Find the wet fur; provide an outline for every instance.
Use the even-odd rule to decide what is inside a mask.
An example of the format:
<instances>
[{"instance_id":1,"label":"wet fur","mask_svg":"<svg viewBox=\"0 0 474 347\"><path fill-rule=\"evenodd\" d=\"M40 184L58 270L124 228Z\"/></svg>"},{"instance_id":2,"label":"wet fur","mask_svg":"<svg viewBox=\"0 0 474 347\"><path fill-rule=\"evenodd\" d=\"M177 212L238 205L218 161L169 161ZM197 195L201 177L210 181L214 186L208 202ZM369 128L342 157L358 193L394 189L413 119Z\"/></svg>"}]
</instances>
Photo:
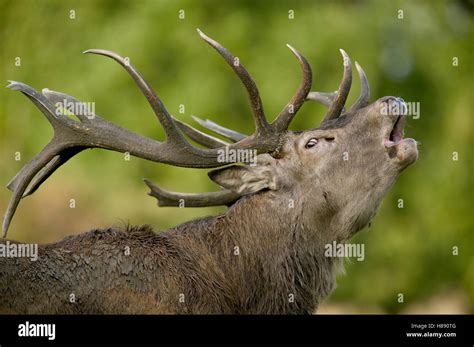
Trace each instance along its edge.
<instances>
[{"instance_id":1,"label":"wet fur","mask_svg":"<svg viewBox=\"0 0 474 347\"><path fill-rule=\"evenodd\" d=\"M272 192L263 192L242 199L221 216L198 219L160 233L154 233L149 226L134 227L127 230L109 229L91 231L81 235L68 237L57 243L39 246L39 260L33 262L25 258L0 258L0 310L5 313L242 313L312 313L323 298L329 294L334 286L334 266L332 258L325 258L319 241L308 239L306 226L299 224L297 215L293 214L291 230L282 228L288 217L272 205L277 203L263 197ZM271 214L272 223L263 223L255 214ZM75 297L75 304L69 301L72 292ZM130 247L130 255L125 255L125 247ZM241 255L234 255L237 246ZM290 295L294 295L294 303L290 299Z\"/></svg>"}]
</instances>

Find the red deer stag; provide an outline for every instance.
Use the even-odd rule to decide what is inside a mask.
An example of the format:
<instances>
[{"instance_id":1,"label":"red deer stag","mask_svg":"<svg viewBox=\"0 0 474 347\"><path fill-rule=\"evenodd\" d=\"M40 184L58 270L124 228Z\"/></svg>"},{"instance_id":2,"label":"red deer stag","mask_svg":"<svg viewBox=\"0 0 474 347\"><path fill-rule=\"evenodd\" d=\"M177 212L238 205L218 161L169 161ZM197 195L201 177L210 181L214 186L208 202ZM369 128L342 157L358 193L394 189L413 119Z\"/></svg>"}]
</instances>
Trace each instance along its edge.
<instances>
[{"instance_id":1,"label":"red deer stag","mask_svg":"<svg viewBox=\"0 0 474 347\"><path fill-rule=\"evenodd\" d=\"M407 107L401 98L384 97L369 105L369 85L363 69L356 62L362 93L351 108L343 108L352 84L352 63L343 49L344 67L342 81L335 93L311 92L312 76L310 65L298 51L288 46L300 63L303 74L301 84L292 98L271 124L267 120L256 84L247 71L226 48L199 31L200 36L221 55L241 80L248 94L255 125L255 133L246 136L212 122L195 118L202 126L226 138L228 142L206 134L172 117L152 88L128 60L111 51L92 49L85 52L112 58L128 72L145 96L166 133L166 140L162 142L141 136L109 122L98 116L76 111L74 121L57 103L68 102L77 105L79 101L68 95L44 89L41 93L26 84L11 81L8 87L25 94L45 116L55 130L53 138L40 153L27 163L8 185L13 194L5 215L3 226L4 237L20 200L31 194L59 167L76 154L88 148L99 148L128 153L140 158L181 167L200 168L219 168L209 172L209 178L222 187L220 191L201 194L187 194L167 191L145 179L160 206L183 206L190 207L228 205L228 210L221 215L194 220L156 234L147 226L119 229L95 230L54 243L39 246L37 261L18 257L0 258L0 308L1 312L32 313L171 313L196 314L219 313L258 314L313 313L334 288L339 259L325 256L324 246L333 242L344 243L371 221L383 198L399 174L418 158L416 140L402 137ZM320 126L302 131L287 130L291 121L306 100L318 101L329 107ZM224 151L230 153L250 151L259 154L252 164L240 162L231 165L220 157ZM0 245L14 247L21 244L3 239ZM204 147L193 147L184 135Z\"/></svg>"}]
</instances>

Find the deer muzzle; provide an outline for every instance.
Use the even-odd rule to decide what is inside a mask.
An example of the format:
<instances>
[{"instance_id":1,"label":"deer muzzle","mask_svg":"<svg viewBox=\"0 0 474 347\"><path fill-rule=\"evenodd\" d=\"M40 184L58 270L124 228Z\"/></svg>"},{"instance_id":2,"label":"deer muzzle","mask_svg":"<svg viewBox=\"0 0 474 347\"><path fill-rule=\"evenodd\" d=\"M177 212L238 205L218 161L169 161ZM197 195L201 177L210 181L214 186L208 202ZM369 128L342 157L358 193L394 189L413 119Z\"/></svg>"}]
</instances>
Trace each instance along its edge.
<instances>
[{"instance_id":1,"label":"deer muzzle","mask_svg":"<svg viewBox=\"0 0 474 347\"><path fill-rule=\"evenodd\" d=\"M398 97L387 97L382 100L382 107L381 112L382 116L386 116L391 118L393 122L393 125L388 135L384 140L384 146L389 149L392 155L390 156L394 157L405 167L414 162L418 156L417 144L415 140L411 138L404 138L404 129L406 122L408 108L404 100Z\"/></svg>"}]
</instances>

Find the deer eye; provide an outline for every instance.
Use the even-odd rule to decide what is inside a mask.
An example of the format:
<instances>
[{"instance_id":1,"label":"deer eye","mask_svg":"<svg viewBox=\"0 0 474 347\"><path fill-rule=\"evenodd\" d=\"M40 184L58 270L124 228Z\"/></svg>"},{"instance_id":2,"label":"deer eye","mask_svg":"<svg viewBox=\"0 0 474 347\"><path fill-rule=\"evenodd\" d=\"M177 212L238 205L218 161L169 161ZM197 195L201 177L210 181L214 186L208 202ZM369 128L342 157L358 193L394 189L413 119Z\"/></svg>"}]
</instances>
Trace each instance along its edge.
<instances>
[{"instance_id":1,"label":"deer eye","mask_svg":"<svg viewBox=\"0 0 474 347\"><path fill-rule=\"evenodd\" d=\"M312 138L306 143L305 148L311 148L315 146L319 141L319 140L315 138Z\"/></svg>"}]
</instances>

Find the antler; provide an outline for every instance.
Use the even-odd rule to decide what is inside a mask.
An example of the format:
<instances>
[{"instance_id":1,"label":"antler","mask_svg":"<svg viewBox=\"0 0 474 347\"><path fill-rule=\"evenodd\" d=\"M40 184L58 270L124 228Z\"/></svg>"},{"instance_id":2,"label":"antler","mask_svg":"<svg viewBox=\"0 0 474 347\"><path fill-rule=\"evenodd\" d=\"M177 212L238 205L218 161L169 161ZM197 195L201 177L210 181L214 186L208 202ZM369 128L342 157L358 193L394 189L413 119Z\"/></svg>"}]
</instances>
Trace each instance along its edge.
<instances>
[{"instance_id":1,"label":"antler","mask_svg":"<svg viewBox=\"0 0 474 347\"><path fill-rule=\"evenodd\" d=\"M150 187L151 191L149 195L158 199L158 206L180 206L184 203L186 207L199 207L225 205L229 206L242 196L225 189L219 192L203 193L187 193L171 192L163 189L147 179L145 183ZM286 44L299 61L303 72L303 77L299 87L294 96L277 117L271 126L282 132L287 129L291 121L304 102L311 88L312 80L312 73L310 65L307 61L298 51L288 44ZM207 119L205 121L195 116L191 117L202 126L218 134L227 138L233 142L237 142L243 140L247 136L230 129L226 128ZM263 115L263 109L257 88L250 76L245 76L246 78L241 78L245 85L252 105L257 105L257 107L252 107L254 118L259 119L260 115ZM216 138L209 140L209 136L199 131L184 123L180 123L180 127L190 138L203 145L211 148L217 145ZM222 55L235 71L236 59L219 44L205 35L197 29L201 36ZM238 62L237 66L243 67Z\"/></svg>"},{"instance_id":2,"label":"antler","mask_svg":"<svg viewBox=\"0 0 474 347\"><path fill-rule=\"evenodd\" d=\"M158 199L158 206L163 207L204 207L226 205L230 205L239 199L242 195L227 190L223 190L218 192L198 193L181 193L168 191L160 187L147 178L143 180L147 184L151 191L147 194Z\"/></svg>"},{"instance_id":3,"label":"antler","mask_svg":"<svg viewBox=\"0 0 474 347\"><path fill-rule=\"evenodd\" d=\"M208 148L221 148L229 145L229 143L204 133L173 117L173 119L176 123L182 132L184 133L193 140L198 143Z\"/></svg>"},{"instance_id":4,"label":"antler","mask_svg":"<svg viewBox=\"0 0 474 347\"><path fill-rule=\"evenodd\" d=\"M289 125L296 114L305 101L309 92L310 92L312 84L312 71L310 66L306 59L295 49L287 43L287 46L292 52L296 57L299 60L303 75L300 85L298 89L293 97L290 101L280 113L272 124L278 131L284 131L288 129Z\"/></svg>"},{"instance_id":5,"label":"antler","mask_svg":"<svg viewBox=\"0 0 474 347\"><path fill-rule=\"evenodd\" d=\"M235 142L237 142L243 139L247 136L230 129L226 128L207 119L206 120L202 120L199 118L195 116L191 116L193 119L203 127L208 129Z\"/></svg>"},{"instance_id":6,"label":"antler","mask_svg":"<svg viewBox=\"0 0 474 347\"><path fill-rule=\"evenodd\" d=\"M307 97L307 100L318 102L323 105L327 107L330 107L337 95L337 91L329 93L321 92L310 92Z\"/></svg>"},{"instance_id":7,"label":"antler","mask_svg":"<svg viewBox=\"0 0 474 347\"><path fill-rule=\"evenodd\" d=\"M361 92L355 103L351 106L346 113L344 106L351 87L352 79L352 67L350 59L346 52L341 49L340 51L344 59L344 73L341 82L337 91L331 93L317 92L310 92L307 96L307 100L318 102L330 108L329 109L326 115L321 123L333 119L337 118L342 114L349 114L354 112L363 107L368 106L370 95L370 90L368 81L365 73L361 66L356 61L355 63L359 75Z\"/></svg>"},{"instance_id":8,"label":"antler","mask_svg":"<svg viewBox=\"0 0 474 347\"><path fill-rule=\"evenodd\" d=\"M350 90L352 81L352 65L349 57L344 50L340 49L340 51L343 57L344 71L343 77L339 86L336 97L331 104L328 111L324 117L323 122L339 117L343 109L346 100Z\"/></svg>"},{"instance_id":9,"label":"antler","mask_svg":"<svg viewBox=\"0 0 474 347\"><path fill-rule=\"evenodd\" d=\"M292 100L294 112L281 113L278 117L275 125L267 123L258 89L255 83L247 71L227 49L198 30L200 36L222 56L242 81L248 93L256 128L253 135L240 138L236 143L230 144L201 132L173 119L162 102L151 87L129 61L116 53L107 50L93 49L83 52L106 56L118 62L130 75L143 93L165 131L166 141L162 142L147 138L122 128L94 114L75 113L78 121L69 118L64 111L53 105L59 101L78 103L77 99L65 94L44 90L42 94L26 84L11 81L8 88L20 91L29 98L38 109L42 112L53 127L54 135L52 139L43 150L26 164L7 186L13 194L4 217L3 228L3 236L5 237L12 218L21 199L37 190L42 183L57 169L73 156L87 148L101 148L121 152L127 152L134 156L149 160L183 167L208 168L222 166L228 163L218 161L220 149L227 145L228 150L245 149L255 150L259 153L271 153L280 147L280 137L286 130L283 125L287 126L306 97L311 85L311 70L305 59L297 51L290 47L302 65L305 83L298 90ZM186 140L181 130L197 142L205 145L209 149L201 149L193 146Z\"/></svg>"},{"instance_id":10,"label":"antler","mask_svg":"<svg viewBox=\"0 0 474 347\"><path fill-rule=\"evenodd\" d=\"M201 30L197 29L200 36L221 55L228 64L231 67L241 80L245 87L248 94L255 123L257 133L264 134L272 133L273 131L266 119L264 112L263 106L258 89L253 79L244 67L236 57L219 43L205 35Z\"/></svg>"},{"instance_id":11,"label":"antler","mask_svg":"<svg viewBox=\"0 0 474 347\"><path fill-rule=\"evenodd\" d=\"M369 103L370 93L370 89L368 80L364 71L357 61L355 63L359 75L360 83L360 90L361 88L360 94L358 98L355 103L351 106L347 113L349 113L353 112L368 105Z\"/></svg>"},{"instance_id":12,"label":"antler","mask_svg":"<svg viewBox=\"0 0 474 347\"><path fill-rule=\"evenodd\" d=\"M150 195L158 199L158 206L165 206L203 207L222 205L231 205L241 196L228 190L224 190L220 192L204 193L197 193L193 194L173 192L167 191L148 181L147 183L151 189ZM369 103L370 91L368 80L364 71L356 61L355 63L359 75L361 92L355 103L350 107L347 113L352 113L365 106ZM202 120L192 115L193 119L202 126L223 136L234 142L236 142L247 136L224 127L209 120ZM330 93L318 92L311 92L307 94L306 100L316 101L330 108L338 93L338 91ZM202 132L187 125L189 131L196 132L192 135L187 133L192 138L203 145L208 146L208 141L204 139L200 142L197 135ZM341 85L347 81L347 72L345 72ZM343 106L341 114L346 113Z\"/></svg>"}]
</instances>

